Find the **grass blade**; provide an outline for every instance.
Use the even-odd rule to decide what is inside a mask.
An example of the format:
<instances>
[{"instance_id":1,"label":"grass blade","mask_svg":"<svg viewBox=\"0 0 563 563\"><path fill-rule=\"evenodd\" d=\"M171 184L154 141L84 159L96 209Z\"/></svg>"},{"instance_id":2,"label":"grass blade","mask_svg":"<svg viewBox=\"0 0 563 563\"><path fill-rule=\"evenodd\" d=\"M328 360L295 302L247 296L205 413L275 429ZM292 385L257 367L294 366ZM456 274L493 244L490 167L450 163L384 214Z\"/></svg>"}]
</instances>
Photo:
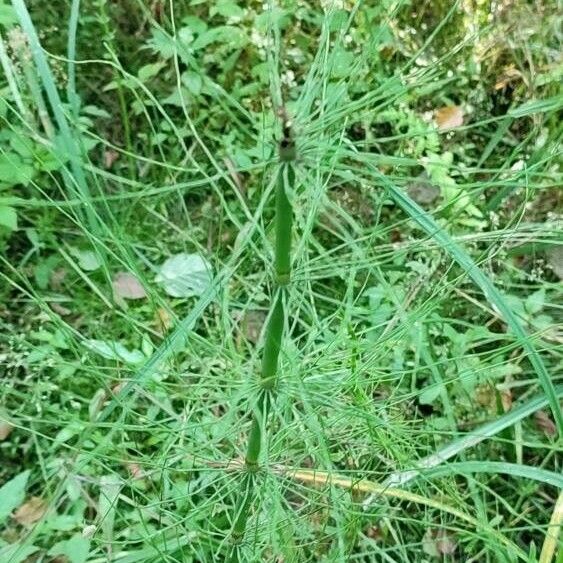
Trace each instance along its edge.
<instances>
[{"instance_id":1,"label":"grass blade","mask_svg":"<svg viewBox=\"0 0 563 563\"><path fill-rule=\"evenodd\" d=\"M60 135L56 142L60 151L69 158L72 177L65 173L65 183L70 192L79 196L86 208L86 215L90 228L94 234L99 232L98 222L90 203L91 195L82 166L82 160L78 149L80 145L74 137L63 110L63 105L56 86L54 78L33 23L23 0L12 0L12 4L23 30L27 37L35 65L50 104Z\"/></svg>"},{"instance_id":2,"label":"grass blade","mask_svg":"<svg viewBox=\"0 0 563 563\"><path fill-rule=\"evenodd\" d=\"M537 411L546 406L548 401L546 397L540 396L529 400L524 404L514 409L492 422L486 424L441 448L435 453L419 461L415 470L397 472L391 475L385 480L384 484L396 486L403 485L420 475L421 470L434 468L467 449L476 445L488 438L492 437ZM556 400L563 395L563 385L554 389Z\"/></svg>"},{"instance_id":3,"label":"grass blade","mask_svg":"<svg viewBox=\"0 0 563 563\"><path fill-rule=\"evenodd\" d=\"M543 545L539 560L539 563L551 563L558 545L558 541L562 523L563 523L563 490L559 495L559 496L553 511ZM560 546L559 558L557 559L560 561L562 557L563 550Z\"/></svg>"},{"instance_id":4,"label":"grass blade","mask_svg":"<svg viewBox=\"0 0 563 563\"><path fill-rule=\"evenodd\" d=\"M563 476L554 472L535 467L520 464L490 461L469 461L465 462L452 463L422 472L422 477L437 477L446 476L452 474L463 474L482 473L505 474L516 476L545 483L563 489Z\"/></svg>"},{"instance_id":5,"label":"grass blade","mask_svg":"<svg viewBox=\"0 0 563 563\"><path fill-rule=\"evenodd\" d=\"M559 436L563 436L563 413L560 407L556 391L550 376L539 354L518 319L500 292L486 275L479 268L475 262L460 245L456 243L444 229L422 208L376 169L370 167L376 177L383 185L395 202L431 237L461 266L481 290L487 299L500 313L519 343L525 351L537 375L548 401L557 425Z\"/></svg>"}]
</instances>

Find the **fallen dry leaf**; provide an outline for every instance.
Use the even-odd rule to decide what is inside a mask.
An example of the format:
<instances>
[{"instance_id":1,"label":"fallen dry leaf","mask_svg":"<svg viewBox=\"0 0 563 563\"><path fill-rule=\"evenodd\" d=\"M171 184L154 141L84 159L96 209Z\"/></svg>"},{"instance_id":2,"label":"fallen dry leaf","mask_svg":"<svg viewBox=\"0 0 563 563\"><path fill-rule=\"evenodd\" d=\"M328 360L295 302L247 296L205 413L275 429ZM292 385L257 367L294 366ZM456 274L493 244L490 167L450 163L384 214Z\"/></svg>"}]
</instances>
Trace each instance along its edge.
<instances>
[{"instance_id":1,"label":"fallen dry leaf","mask_svg":"<svg viewBox=\"0 0 563 563\"><path fill-rule=\"evenodd\" d=\"M256 344L258 341L266 318L266 314L264 311L254 310L248 310L244 316L243 321L243 331L244 335L252 344Z\"/></svg>"},{"instance_id":2,"label":"fallen dry leaf","mask_svg":"<svg viewBox=\"0 0 563 563\"><path fill-rule=\"evenodd\" d=\"M450 555L454 553L456 549L456 543L448 532L448 531L442 529L438 531L435 541L436 541L436 546L439 554L444 555Z\"/></svg>"},{"instance_id":3,"label":"fallen dry leaf","mask_svg":"<svg viewBox=\"0 0 563 563\"><path fill-rule=\"evenodd\" d=\"M522 74L512 65L510 67L506 68L501 76L497 80L494 86L494 89L497 90L505 88L509 83L515 80L522 78Z\"/></svg>"},{"instance_id":4,"label":"fallen dry leaf","mask_svg":"<svg viewBox=\"0 0 563 563\"><path fill-rule=\"evenodd\" d=\"M407 185L407 191L409 196L416 202L422 205L433 203L440 195L440 188L432 184L426 172L422 172L414 181Z\"/></svg>"},{"instance_id":5,"label":"fallen dry leaf","mask_svg":"<svg viewBox=\"0 0 563 563\"><path fill-rule=\"evenodd\" d=\"M114 397L118 395L123 389L126 385L126 383L125 382L122 382L118 383L111 388L111 391Z\"/></svg>"},{"instance_id":6,"label":"fallen dry leaf","mask_svg":"<svg viewBox=\"0 0 563 563\"><path fill-rule=\"evenodd\" d=\"M94 534L95 533L97 528L96 525L88 525L83 528L82 533L82 537L87 538L91 538Z\"/></svg>"},{"instance_id":7,"label":"fallen dry leaf","mask_svg":"<svg viewBox=\"0 0 563 563\"><path fill-rule=\"evenodd\" d=\"M18 508L14 514L14 519L21 525L28 527L42 518L47 509L47 504L43 498L34 496Z\"/></svg>"},{"instance_id":8,"label":"fallen dry leaf","mask_svg":"<svg viewBox=\"0 0 563 563\"><path fill-rule=\"evenodd\" d=\"M376 541L380 541L384 539L384 535L382 532L381 528L375 525L371 526L369 526L365 532L366 536Z\"/></svg>"},{"instance_id":9,"label":"fallen dry leaf","mask_svg":"<svg viewBox=\"0 0 563 563\"><path fill-rule=\"evenodd\" d=\"M131 462L126 464L127 467L133 479L138 480L138 479L142 479L145 477L145 473L139 464L134 462Z\"/></svg>"},{"instance_id":10,"label":"fallen dry leaf","mask_svg":"<svg viewBox=\"0 0 563 563\"><path fill-rule=\"evenodd\" d=\"M459 106L447 106L437 109L435 112L435 120L439 129L444 130L459 127L463 124L463 109Z\"/></svg>"},{"instance_id":11,"label":"fallen dry leaf","mask_svg":"<svg viewBox=\"0 0 563 563\"><path fill-rule=\"evenodd\" d=\"M557 246L548 252L547 255L548 260L556 276L561 280L563 280L563 245L561 246Z\"/></svg>"},{"instance_id":12,"label":"fallen dry leaf","mask_svg":"<svg viewBox=\"0 0 563 563\"><path fill-rule=\"evenodd\" d=\"M113 283L113 289L115 296L125 299L133 300L146 298L147 294L143 286L135 275L127 272L118 272L114 278Z\"/></svg>"},{"instance_id":13,"label":"fallen dry leaf","mask_svg":"<svg viewBox=\"0 0 563 563\"><path fill-rule=\"evenodd\" d=\"M164 308L158 308L155 315L155 323L158 328L160 332L164 333L168 331L172 326L172 319L170 313Z\"/></svg>"},{"instance_id":14,"label":"fallen dry leaf","mask_svg":"<svg viewBox=\"0 0 563 563\"><path fill-rule=\"evenodd\" d=\"M504 412L508 412L511 409L513 400L512 393L510 389L504 389L500 391L500 395L501 401L504 411Z\"/></svg>"},{"instance_id":15,"label":"fallen dry leaf","mask_svg":"<svg viewBox=\"0 0 563 563\"><path fill-rule=\"evenodd\" d=\"M13 430L15 428L8 422L4 421L0 421L0 441L2 441L6 440Z\"/></svg>"},{"instance_id":16,"label":"fallen dry leaf","mask_svg":"<svg viewBox=\"0 0 563 563\"><path fill-rule=\"evenodd\" d=\"M538 410L534 415L534 419L537 427L544 432L545 435L551 437L555 436L557 432L556 427L554 423L548 414L542 410Z\"/></svg>"},{"instance_id":17,"label":"fallen dry leaf","mask_svg":"<svg viewBox=\"0 0 563 563\"><path fill-rule=\"evenodd\" d=\"M440 557L444 555L450 555L454 553L456 549L456 543L449 532L443 529L435 530L429 528L424 535L422 542L423 550L425 553L434 557Z\"/></svg>"},{"instance_id":18,"label":"fallen dry leaf","mask_svg":"<svg viewBox=\"0 0 563 563\"><path fill-rule=\"evenodd\" d=\"M119 153L113 150L107 150L105 151L104 152L104 167L107 169L111 168L114 163L119 157Z\"/></svg>"},{"instance_id":19,"label":"fallen dry leaf","mask_svg":"<svg viewBox=\"0 0 563 563\"><path fill-rule=\"evenodd\" d=\"M53 311L62 316L66 316L72 313L73 312L69 309L56 302L52 302L50 306Z\"/></svg>"},{"instance_id":20,"label":"fallen dry leaf","mask_svg":"<svg viewBox=\"0 0 563 563\"><path fill-rule=\"evenodd\" d=\"M67 275L67 271L63 268L58 268L51 273L50 280L50 285L53 290L58 291L62 288L63 282Z\"/></svg>"}]
</instances>

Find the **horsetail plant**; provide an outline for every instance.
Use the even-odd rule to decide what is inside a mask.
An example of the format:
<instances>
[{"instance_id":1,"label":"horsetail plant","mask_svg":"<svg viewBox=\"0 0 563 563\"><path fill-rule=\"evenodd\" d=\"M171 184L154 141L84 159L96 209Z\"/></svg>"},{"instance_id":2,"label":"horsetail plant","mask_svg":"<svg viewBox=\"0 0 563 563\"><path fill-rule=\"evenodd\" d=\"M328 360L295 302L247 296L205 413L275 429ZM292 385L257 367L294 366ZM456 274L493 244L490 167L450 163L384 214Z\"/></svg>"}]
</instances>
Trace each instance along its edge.
<instances>
[{"instance_id":1,"label":"horsetail plant","mask_svg":"<svg viewBox=\"0 0 563 563\"><path fill-rule=\"evenodd\" d=\"M285 322L285 308L287 301L287 289L291 279L291 247L293 214L288 192L293 191L295 183L294 163L296 159L296 150L291 128L291 122L282 110L283 134L279 146L279 161L278 178L275 195L275 223L274 292L271 303L270 313L267 322L260 374L258 379L259 395L252 421L244 463L246 474L242 484L242 494L237 505L232 532L232 537L234 542L231 558L232 563L239 561L239 552L240 544L244 536L247 522L253 502L255 480L259 465L259 460L269 412L274 401L278 380L278 372L279 356L282 344Z\"/></svg>"}]
</instances>

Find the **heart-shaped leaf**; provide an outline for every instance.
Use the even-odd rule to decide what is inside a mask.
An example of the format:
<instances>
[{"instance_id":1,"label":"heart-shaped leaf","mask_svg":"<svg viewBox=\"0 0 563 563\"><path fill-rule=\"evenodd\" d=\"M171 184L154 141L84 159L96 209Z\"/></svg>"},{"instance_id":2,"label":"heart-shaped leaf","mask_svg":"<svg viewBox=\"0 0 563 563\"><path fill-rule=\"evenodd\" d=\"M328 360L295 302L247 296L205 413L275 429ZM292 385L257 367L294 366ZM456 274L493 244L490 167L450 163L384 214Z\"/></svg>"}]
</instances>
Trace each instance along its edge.
<instances>
[{"instance_id":1,"label":"heart-shaped leaf","mask_svg":"<svg viewBox=\"0 0 563 563\"><path fill-rule=\"evenodd\" d=\"M161 267L159 272L155 280L162 285L167 294L173 297L182 297L201 296L211 284L212 280L212 274L211 265L203 258L197 254L180 253L167 259Z\"/></svg>"},{"instance_id":2,"label":"heart-shaped leaf","mask_svg":"<svg viewBox=\"0 0 563 563\"><path fill-rule=\"evenodd\" d=\"M124 346L121 343L113 341L105 341L93 339L89 339L84 342L85 346L91 350L107 359L121 361L126 363L135 364L141 363L146 359L143 353L139 350L130 351Z\"/></svg>"}]
</instances>

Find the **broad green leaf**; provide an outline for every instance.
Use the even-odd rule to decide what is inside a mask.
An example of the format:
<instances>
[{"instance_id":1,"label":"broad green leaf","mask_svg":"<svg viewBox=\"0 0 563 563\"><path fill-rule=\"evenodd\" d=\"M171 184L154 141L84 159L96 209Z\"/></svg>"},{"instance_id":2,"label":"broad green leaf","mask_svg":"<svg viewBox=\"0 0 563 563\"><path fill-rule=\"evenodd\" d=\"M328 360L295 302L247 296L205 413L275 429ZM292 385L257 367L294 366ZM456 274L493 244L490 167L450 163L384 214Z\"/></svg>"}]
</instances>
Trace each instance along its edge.
<instances>
[{"instance_id":1,"label":"broad green leaf","mask_svg":"<svg viewBox=\"0 0 563 563\"><path fill-rule=\"evenodd\" d=\"M101 264L96 253L90 250L82 250L74 247L70 247L69 252L76 258L81 269L87 271L94 271L98 269L101 265Z\"/></svg>"},{"instance_id":2,"label":"broad green leaf","mask_svg":"<svg viewBox=\"0 0 563 563\"><path fill-rule=\"evenodd\" d=\"M287 11L277 6L274 5L269 7L255 17L254 24L255 28L264 33L268 31L270 27L274 28L284 29L290 20Z\"/></svg>"},{"instance_id":3,"label":"broad green leaf","mask_svg":"<svg viewBox=\"0 0 563 563\"><path fill-rule=\"evenodd\" d=\"M0 25L3 25L7 27L11 26L17 22L17 17L12 7L3 3L0 3Z\"/></svg>"},{"instance_id":4,"label":"broad green leaf","mask_svg":"<svg viewBox=\"0 0 563 563\"><path fill-rule=\"evenodd\" d=\"M33 177L34 173L33 167L23 161L19 154L13 152L9 153L0 154L0 183L5 185L12 186L20 184L27 185Z\"/></svg>"},{"instance_id":5,"label":"broad green leaf","mask_svg":"<svg viewBox=\"0 0 563 563\"><path fill-rule=\"evenodd\" d=\"M543 309L546 295L544 287L528 296L525 302L525 307L528 312L532 314L538 313Z\"/></svg>"},{"instance_id":6,"label":"broad green leaf","mask_svg":"<svg viewBox=\"0 0 563 563\"><path fill-rule=\"evenodd\" d=\"M13 207L0 205L0 225L6 227L11 230L16 230L18 226L16 210Z\"/></svg>"},{"instance_id":7,"label":"broad green leaf","mask_svg":"<svg viewBox=\"0 0 563 563\"><path fill-rule=\"evenodd\" d=\"M162 266L155 280L163 286L165 291L171 296L176 297L184 297L198 296L202 295L212 282L212 272L210 264L198 254L193 254L181 253L166 260Z\"/></svg>"},{"instance_id":8,"label":"broad green leaf","mask_svg":"<svg viewBox=\"0 0 563 563\"><path fill-rule=\"evenodd\" d=\"M3 485L0 489L0 524L18 507L22 504L25 498L25 492L28 479L30 474L29 469L19 474Z\"/></svg>"},{"instance_id":9,"label":"broad green leaf","mask_svg":"<svg viewBox=\"0 0 563 563\"><path fill-rule=\"evenodd\" d=\"M142 66L139 70L137 74L139 80L143 83L158 75L158 74L165 66L163 62L156 62L158 63L153 63Z\"/></svg>"},{"instance_id":10,"label":"broad green leaf","mask_svg":"<svg viewBox=\"0 0 563 563\"><path fill-rule=\"evenodd\" d=\"M207 23L199 17L195 16L187 16L181 20L190 30L194 34L199 34L205 31L208 27Z\"/></svg>"},{"instance_id":11,"label":"broad green leaf","mask_svg":"<svg viewBox=\"0 0 563 563\"><path fill-rule=\"evenodd\" d=\"M444 387L440 384L433 384L426 387L418 397L419 403L425 405L429 405L433 404L440 395Z\"/></svg>"},{"instance_id":12,"label":"broad green leaf","mask_svg":"<svg viewBox=\"0 0 563 563\"><path fill-rule=\"evenodd\" d=\"M38 547L31 545L22 545L18 543L5 546L0 549L0 561L7 563L21 563L27 560L32 554L36 553L39 549Z\"/></svg>"},{"instance_id":13,"label":"broad green leaf","mask_svg":"<svg viewBox=\"0 0 563 563\"><path fill-rule=\"evenodd\" d=\"M195 97L200 94L202 90L203 82L201 74L191 71L187 71L182 74L182 82Z\"/></svg>"},{"instance_id":14,"label":"broad green leaf","mask_svg":"<svg viewBox=\"0 0 563 563\"><path fill-rule=\"evenodd\" d=\"M121 484L117 476L111 475L103 475L100 480L100 495L98 501L98 513L101 523L103 539L110 544L113 540L113 535L115 516L119 493L121 489Z\"/></svg>"},{"instance_id":15,"label":"broad green leaf","mask_svg":"<svg viewBox=\"0 0 563 563\"><path fill-rule=\"evenodd\" d=\"M212 17L217 14L218 14L226 18L242 18L245 13L243 9L239 6L232 0L218 0L216 4L210 9L210 16Z\"/></svg>"},{"instance_id":16,"label":"broad green leaf","mask_svg":"<svg viewBox=\"0 0 563 563\"><path fill-rule=\"evenodd\" d=\"M84 341L84 345L89 349L107 359L121 361L132 364L137 364L141 363L146 359L143 353L139 350L130 351L119 342L98 340L94 339L89 339Z\"/></svg>"},{"instance_id":17,"label":"broad green leaf","mask_svg":"<svg viewBox=\"0 0 563 563\"><path fill-rule=\"evenodd\" d=\"M90 549L90 540L82 536L82 534L75 534L70 539L56 543L48 552L48 555L53 556L65 555L70 563L86 563Z\"/></svg>"},{"instance_id":18,"label":"broad green leaf","mask_svg":"<svg viewBox=\"0 0 563 563\"><path fill-rule=\"evenodd\" d=\"M152 28L152 38L148 43L149 47L166 59L173 57L176 51L176 47L174 41L169 35L159 28Z\"/></svg>"},{"instance_id":19,"label":"broad green leaf","mask_svg":"<svg viewBox=\"0 0 563 563\"><path fill-rule=\"evenodd\" d=\"M202 49L215 42L224 43L228 44L233 50L242 47L246 42L245 36L241 29L234 26L220 26L207 30L196 38L191 47L195 50Z\"/></svg>"},{"instance_id":20,"label":"broad green leaf","mask_svg":"<svg viewBox=\"0 0 563 563\"><path fill-rule=\"evenodd\" d=\"M353 68L354 63L356 58L352 52L342 49L338 49L333 55L333 59L332 76L338 78L342 78L348 76Z\"/></svg>"}]
</instances>

